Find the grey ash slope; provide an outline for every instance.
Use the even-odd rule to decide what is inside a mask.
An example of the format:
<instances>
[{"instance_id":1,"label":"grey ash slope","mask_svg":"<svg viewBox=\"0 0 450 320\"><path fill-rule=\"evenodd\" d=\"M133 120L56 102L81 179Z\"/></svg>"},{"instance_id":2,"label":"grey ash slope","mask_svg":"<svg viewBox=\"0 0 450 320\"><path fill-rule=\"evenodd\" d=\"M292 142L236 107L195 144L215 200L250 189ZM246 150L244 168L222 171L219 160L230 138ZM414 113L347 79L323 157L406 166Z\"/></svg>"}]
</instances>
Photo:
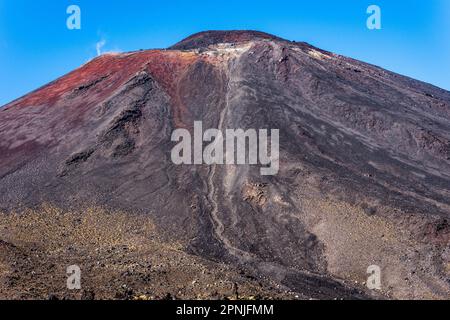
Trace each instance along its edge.
<instances>
[{"instance_id":1,"label":"grey ash slope","mask_svg":"<svg viewBox=\"0 0 450 320\"><path fill-rule=\"evenodd\" d=\"M168 50L148 51L101 57L42 89L16 101L0 111L0 205L7 210L50 202L64 207L92 203L150 214L167 238L183 241L188 251L209 259L228 262L256 275L270 278L305 297L322 298L363 298L371 295L363 287L368 265L379 264L383 271L383 294L396 298L449 298L450 132L450 93L427 84L357 61L321 50L304 43L294 43L263 33L251 31L210 31L189 37ZM261 177L257 166L174 166L170 160L170 133L177 127L192 128L193 120L202 120L205 128L280 128L280 173L273 177Z\"/></svg>"}]
</instances>

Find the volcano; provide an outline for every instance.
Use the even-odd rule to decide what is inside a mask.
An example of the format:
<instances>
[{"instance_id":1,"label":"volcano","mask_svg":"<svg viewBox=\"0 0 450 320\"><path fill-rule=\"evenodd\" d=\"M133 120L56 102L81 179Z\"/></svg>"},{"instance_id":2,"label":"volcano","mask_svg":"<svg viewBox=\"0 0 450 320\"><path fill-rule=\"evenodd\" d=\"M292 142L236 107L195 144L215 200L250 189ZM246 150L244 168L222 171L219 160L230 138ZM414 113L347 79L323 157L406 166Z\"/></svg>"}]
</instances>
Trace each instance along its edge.
<instances>
[{"instance_id":1,"label":"volcano","mask_svg":"<svg viewBox=\"0 0 450 320\"><path fill-rule=\"evenodd\" d=\"M390 298L399 299L450 299L450 92L369 64L316 48L306 43L289 41L258 31L209 31L193 35L167 49L102 55L64 76L0 109L0 209L3 221L13 214L33 210L38 217L42 206L51 206L63 212L95 206L113 212L99 219L114 219L114 211L126 212L123 216L150 218L162 244L179 244L178 254L186 255L185 260L198 259L200 265L219 265L240 279L233 292L246 283L254 283L285 298L342 299ZM193 130L195 121L202 121L204 128L279 129L279 172L272 176L262 176L258 165L175 165L171 160L172 134L175 129ZM40 230L47 223L37 224L35 233L44 237L38 246L36 240L18 238L19 232L28 233L19 213L15 227L5 222L0 230L0 245L6 248L0 255L1 294L8 296L21 293L17 283L43 262L39 260L13 272L11 255L32 255L31 246L47 257L56 253ZM381 269L381 290L370 290L366 287L368 267L376 265ZM64 246L58 259L63 263L70 250ZM214 282L197 289L204 293L214 287ZM95 246L87 251L93 261L97 259ZM195 298L193 294L187 293L182 297ZM47 292L60 290L47 287Z\"/></svg>"}]
</instances>

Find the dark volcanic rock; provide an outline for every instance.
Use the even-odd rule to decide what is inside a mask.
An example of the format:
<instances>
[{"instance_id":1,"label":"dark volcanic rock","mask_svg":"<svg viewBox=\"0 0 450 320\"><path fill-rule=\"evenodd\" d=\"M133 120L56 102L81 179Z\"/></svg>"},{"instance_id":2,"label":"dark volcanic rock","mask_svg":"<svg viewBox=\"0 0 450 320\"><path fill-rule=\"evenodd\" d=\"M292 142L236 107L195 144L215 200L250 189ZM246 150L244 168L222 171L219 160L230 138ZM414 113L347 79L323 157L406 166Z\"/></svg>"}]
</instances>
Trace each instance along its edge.
<instances>
[{"instance_id":1,"label":"dark volcanic rock","mask_svg":"<svg viewBox=\"0 0 450 320\"><path fill-rule=\"evenodd\" d=\"M47 202L63 207L92 203L151 215L165 238L184 242L189 253L235 265L257 276L265 276L294 291L313 298L364 298L370 294L363 290L367 267L374 264L382 268L383 294L397 298L448 298L450 262L445 251L449 244L448 220L450 213L450 93L436 87L354 60L315 48L305 43L294 43L264 33L252 31L212 31L193 35L167 50L154 50L102 56L40 89L5 106L0 113L0 207L5 210L34 206ZM280 173L275 176L260 177L258 166L176 166L170 161L171 134L175 128L192 128L194 120L202 120L205 128L280 129Z\"/></svg>"},{"instance_id":2,"label":"dark volcanic rock","mask_svg":"<svg viewBox=\"0 0 450 320\"><path fill-rule=\"evenodd\" d=\"M266 40L287 41L280 38L263 32L257 31L251 31L235 30L233 31L207 31L198 33L191 36L170 47L170 49L179 50L205 49L209 46L223 43L236 44L259 40Z\"/></svg>"}]
</instances>

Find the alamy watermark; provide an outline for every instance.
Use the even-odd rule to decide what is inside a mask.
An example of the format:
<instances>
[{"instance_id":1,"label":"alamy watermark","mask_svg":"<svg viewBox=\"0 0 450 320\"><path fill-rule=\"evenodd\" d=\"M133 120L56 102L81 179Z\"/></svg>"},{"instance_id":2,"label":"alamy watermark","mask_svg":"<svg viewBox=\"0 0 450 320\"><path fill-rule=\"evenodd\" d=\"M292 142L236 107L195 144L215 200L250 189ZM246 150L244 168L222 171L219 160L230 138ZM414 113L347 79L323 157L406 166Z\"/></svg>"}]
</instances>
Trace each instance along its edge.
<instances>
[{"instance_id":1,"label":"alamy watermark","mask_svg":"<svg viewBox=\"0 0 450 320\"><path fill-rule=\"evenodd\" d=\"M80 30L81 28L81 10L79 6L77 5L71 5L67 8L66 12L69 16L66 21L66 25L69 30Z\"/></svg>"},{"instance_id":2,"label":"alamy watermark","mask_svg":"<svg viewBox=\"0 0 450 320\"><path fill-rule=\"evenodd\" d=\"M67 280L67 288L70 290L80 290L81 288L81 268L76 265L72 265L67 267L66 272L68 277Z\"/></svg>"},{"instance_id":3,"label":"alamy watermark","mask_svg":"<svg viewBox=\"0 0 450 320\"><path fill-rule=\"evenodd\" d=\"M381 8L377 5L370 5L367 9L367 14L371 15L367 18L366 25L369 30L381 30L382 27L381 22Z\"/></svg>"},{"instance_id":4,"label":"alamy watermark","mask_svg":"<svg viewBox=\"0 0 450 320\"><path fill-rule=\"evenodd\" d=\"M376 265L372 265L367 268L367 272L369 276L366 283L367 287L372 290L381 290L381 268Z\"/></svg>"},{"instance_id":5,"label":"alamy watermark","mask_svg":"<svg viewBox=\"0 0 450 320\"><path fill-rule=\"evenodd\" d=\"M226 129L224 134L220 129L209 129L203 132L203 125L201 121L194 121L193 139L189 130L185 129L177 129L172 133L171 141L179 143L172 149L171 156L172 162L177 165L199 165L203 164L210 165L246 165L255 165L259 164L266 167L260 168L260 175L276 175L279 170L279 129L270 129L270 143L269 141L269 129L248 129L244 131L243 129ZM204 148L204 143L208 143Z\"/></svg>"}]
</instances>

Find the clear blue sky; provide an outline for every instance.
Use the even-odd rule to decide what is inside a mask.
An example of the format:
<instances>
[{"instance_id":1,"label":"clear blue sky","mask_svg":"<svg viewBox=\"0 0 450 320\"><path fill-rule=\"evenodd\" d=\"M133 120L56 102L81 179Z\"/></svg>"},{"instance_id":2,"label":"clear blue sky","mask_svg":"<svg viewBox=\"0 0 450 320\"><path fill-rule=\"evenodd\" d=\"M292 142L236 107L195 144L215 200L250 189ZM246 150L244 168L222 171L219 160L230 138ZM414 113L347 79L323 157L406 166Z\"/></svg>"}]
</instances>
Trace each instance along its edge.
<instances>
[{"instance_id":1,"label":"clear blue sky","mask_svg":"<svg viewBox=\"0 0 450 320\"><path fill-rule=\"evenodd\" d=\"M129 51L139 49L166 47L195 32L214 29L255 29L271 33L291 40L306 41L321 48L378 65L393 71L425 81L450 90L450 0L386 0L296 1L232 0L225 1L131 0L124 1L106 0L0 0L0 106L29 92L70 71L96 56L96 44L104 40L105 44L101 51ZM382 10L382 30L371 31L366 28L366 9L371 4L379 5ZM72 4L80 5L82 24L82 30L68 30L66 26L66 8Z\"/></svg>"}]
</instances>

